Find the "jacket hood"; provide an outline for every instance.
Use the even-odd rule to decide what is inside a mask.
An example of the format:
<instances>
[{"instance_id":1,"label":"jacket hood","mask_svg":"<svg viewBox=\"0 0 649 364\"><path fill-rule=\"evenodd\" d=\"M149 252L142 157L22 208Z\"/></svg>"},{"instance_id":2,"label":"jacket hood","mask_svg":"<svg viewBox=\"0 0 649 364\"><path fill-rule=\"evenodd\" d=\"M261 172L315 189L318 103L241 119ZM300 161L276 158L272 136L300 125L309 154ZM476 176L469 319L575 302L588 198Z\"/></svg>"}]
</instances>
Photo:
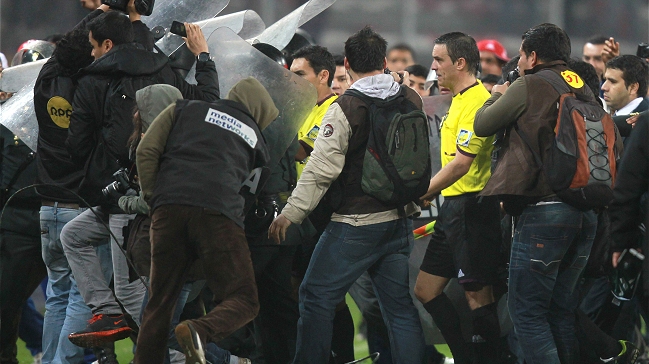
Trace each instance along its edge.
<instances>
[{"instance_id":1,"label":"jacket hood","mask_svg":"<svg viewBox=\"0 0 649 364\"><path fill-rule=\"evenodd\" d=\"M245 106L259 126L260 131L264 129L279 115L279 111L276 107L270 95L260 82L252 77L249 77L236 83L228 93L227 99L233 101L240 103Z\"/></svg>"},{"instance_id":2,"label":"jacket hood","mask_svg":"<svg viewBox=\"0 0 649 364\"><path fill-rule=\"evenodd\" d=\"M169 61L168 57L163 54L153 52L145 50L142 46L135 43L128 43L119 45L114 47L107 53L82 70L83 74L121 75L135 76L152 74L161 70Z\"/></svg>"},{"instance_id":3,"label":"jacket hood","mask_svg":"<svg viewBox=\"0 0 649 364\"><path fill-rule=\"evenodd\" d=\"M370 97L384 99L397 94L400 90L400 86L391 75L385 74L380 74L372 76L363 77L352 84L350 88L357 90Z\"/></svg>"},{"instance_id":4,"label":"jacket hood","mask_svg":"<svg viewBox=\"0 0 649 364\"><path fill-rule=\"evenodd\" d=\"M165 84L154 84L141 89L136 92L136 101L141 120L142 120L142 132L146 132L149 126L160 113L171 104L180 99L183 99L181 92L175 87Z\"/></svg>"}]
</instances>

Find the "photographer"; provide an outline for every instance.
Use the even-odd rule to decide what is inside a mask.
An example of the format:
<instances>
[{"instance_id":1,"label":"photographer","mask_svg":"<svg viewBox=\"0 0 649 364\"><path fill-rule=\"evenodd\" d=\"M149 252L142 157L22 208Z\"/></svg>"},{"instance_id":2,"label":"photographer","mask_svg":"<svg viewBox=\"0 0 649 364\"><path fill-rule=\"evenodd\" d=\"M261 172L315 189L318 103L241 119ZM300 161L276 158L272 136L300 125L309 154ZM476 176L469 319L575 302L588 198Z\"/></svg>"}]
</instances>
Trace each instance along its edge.
<instances>
[{"instance_id":1,"label":"photographer","mask_svg":"<svg viewBox=\"0 0 649 364\"><path fill-rule=\"evenodd\" d=\"M169 59L163 54L151 52L132 42L135 36L131 22L119 12L108 12L94 19L87 24L94 62L82 70L72 106L72 112L66 145L73 162L84 169L79 194L93 206L100 206L91 211L85 211L66 225L61 232L61 242L81 294L94 315L86 328L70 335L69 340L80 346L96 346L127 337L130 332L121 309L103 277L95 268L101 264L94 248L108 238L111 231L115 237L112 242L112 256L115 278L115 294L127 311L136 321L139 316L145 289L141 282L128 283L128 268L120 247L124 239L123 230L135 216L123 213L117 206L101 193L101 189L114 181L113 173L121 167L131 168L132 163L129 159L127 140L133 131L132 120L136 91L152 84L164 83L176 86L185 98L194 99L216 100L219 96L218 80L215 67L209 56L207 43L199 27L193 24L185 24L187 31L186 43L190 51L197 56L196 77L198 85L191 85L169 67ZM104 226L107 220L109 224L110 231Z\"/></svg>"},{"instance_id":2,"label":"photographer","mask_svg":"<svg viewBox=\"0 0 649 364\"><path fill-rule=\"evenodd\" d=\"M134 363L162 363L175 303L185 281L191 264L197 258L201 260L208 286L219 304L202 318L181 322L175 329L176 336L186 355L196 362L204 362L205 354L202 348L209 342L217 342L252 320L257 315L259 306L252 264L243 228L244 198L239 192L253 169L267 166L269 158L268 150L261 132L279 113L267 91L256 79L248 78L237 83L230 91L227 99L209 103L183 100L169 106L157 117L137 148L137 162L142 193L152 209L150 297L144 312Z\"/></svg>"}]
</instances>

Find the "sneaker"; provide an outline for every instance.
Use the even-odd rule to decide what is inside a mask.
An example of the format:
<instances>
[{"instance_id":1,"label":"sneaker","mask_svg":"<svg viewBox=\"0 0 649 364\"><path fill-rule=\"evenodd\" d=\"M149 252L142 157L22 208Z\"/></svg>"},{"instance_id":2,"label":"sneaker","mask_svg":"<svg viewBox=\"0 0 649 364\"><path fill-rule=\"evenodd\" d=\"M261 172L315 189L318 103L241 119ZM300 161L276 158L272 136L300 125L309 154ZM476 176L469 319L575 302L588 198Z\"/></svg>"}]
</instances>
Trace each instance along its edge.
<instances>
[{"instance_id":1,"label":"sneaker","mask_svg":"<svg viewBox=\"0 0 649 364\"><path fill-rule=\"evenodd\" d=\"M189 321L184 321L176 326L175 331L176 338L183 350L185 355L185 364L206 364L205 356L200 339L192 325Z\"/></svg>"},{"instance_id":2,"label":"sneaker","mask_svg":"<svg viewBox=\"0 0 649 364\"><path fill-rule=\"evenodd\" d=\"M608 359L602 359L601 358L602 362L614 364L633 364L637 361L639 354L639 349L632 343L628 341L622 340L618 340L622 347L622 351L616 356L612 358Z\"/></svg>"},{"instance_id":3,"label":"sneaker","mask_svg":"<svg viewBox=\"0 0 649 364\"><path fill-rule=\"evenodd\" d=\"M114 345L115 344L111 343L100 347L93 348L93 352L98 359L96 362L98 364L119 364L115 354Z\"/></svg>"},{"instance_id":4,"label":"sneaker","mask_svg":"<svg viewBox=\"0 0 649 364\"><path fill-rule=\"evenodd\" d=\"M90 348L103 347L107 344L130 337L131 330L127 324L123 314L116 315L96 314L88 321L88 325L84 330L70 334L68 337L71 342L77 346Z\"/></svg>"}]
</instances>

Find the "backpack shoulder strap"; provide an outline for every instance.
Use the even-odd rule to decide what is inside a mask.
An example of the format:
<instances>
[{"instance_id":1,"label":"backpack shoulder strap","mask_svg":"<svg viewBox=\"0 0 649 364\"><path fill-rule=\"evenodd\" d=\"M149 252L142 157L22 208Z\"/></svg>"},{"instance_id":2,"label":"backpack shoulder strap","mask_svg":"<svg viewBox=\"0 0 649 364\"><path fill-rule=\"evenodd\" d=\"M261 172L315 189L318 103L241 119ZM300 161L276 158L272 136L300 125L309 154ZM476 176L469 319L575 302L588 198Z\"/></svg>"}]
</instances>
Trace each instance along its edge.
<instances>
[{"instance_id":1,"label":"backpack shoulder strap","mask_svg":"<svg viewBox=\"0 0 649 364\"><path fill-rule=\"evenodd\" d=\"M561 95L572 92L570 88L567 84L561 77L561 76L552 70L546 69L547 70L542 70L536 73L538 75L552 85L555 90Z\"/></svg>"}]
</instances>

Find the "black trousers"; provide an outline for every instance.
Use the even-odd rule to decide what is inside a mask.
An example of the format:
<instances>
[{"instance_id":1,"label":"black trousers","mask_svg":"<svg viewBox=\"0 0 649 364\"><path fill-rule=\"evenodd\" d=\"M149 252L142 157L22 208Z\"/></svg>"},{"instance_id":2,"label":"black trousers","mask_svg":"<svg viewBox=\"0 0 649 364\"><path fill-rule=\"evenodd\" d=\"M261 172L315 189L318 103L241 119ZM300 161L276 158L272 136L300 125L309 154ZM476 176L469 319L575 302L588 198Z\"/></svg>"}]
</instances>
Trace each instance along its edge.
<instances>
[{"instance_id":1,"label":"black trousers","mask_svg":"<svg viewBox=\"0 0 649 364\"><path fill-rule=\"evenodd\" d=\"M24 235L3 230L0 234L0 363L18 363L16 356L17 352L16 343L18 336L18 328L24 304L39 284L47 275L46 268L42 258L40 236Z\"/></svg>"}]
</instances>

